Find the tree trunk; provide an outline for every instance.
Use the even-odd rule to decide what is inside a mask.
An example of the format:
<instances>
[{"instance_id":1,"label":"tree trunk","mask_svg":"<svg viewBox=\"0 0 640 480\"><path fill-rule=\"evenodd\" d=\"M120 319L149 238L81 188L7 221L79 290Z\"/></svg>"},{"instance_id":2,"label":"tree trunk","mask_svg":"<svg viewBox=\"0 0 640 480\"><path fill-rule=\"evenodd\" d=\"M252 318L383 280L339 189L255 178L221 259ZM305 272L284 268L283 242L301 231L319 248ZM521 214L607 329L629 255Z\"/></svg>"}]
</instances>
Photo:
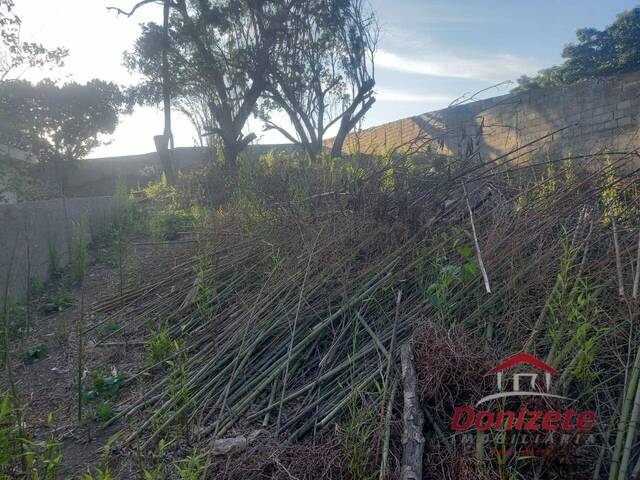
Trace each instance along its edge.
<instances>
[{"instance_id":1,"label":"tree trunk","mask_svg":"<svg viewBox=\"0 0 640 480\"><path fill-rule=\"evenodd\" d=\"M416 395L416 377L414 357L411 345L407 343L401 346L402 377L404 392L403 429L402 441L403 449L401 472L401 480L422 480L422 470L423 452L425 440L423 434L424 415Z\"/></svg>"},{"instance_id":2,"label":"tree trunk","mask_svg":"<svg viewBox=\"0 0 640 480\"><path fill-rule=\"evenodd\" d=\"M345 112L340 122L340 126L335 138L331 151L331 157L340 157L342 154L343 146L347 136L354 128L375 102L375 98L370 95L375 85L375 80L371 79L361 85L358 92L349 108ZM356 112L358 105L361 105L359 110Z\"/></svg>"},{"instance_id":3,"label":"tree trunk","mask_svg":"<svg viewBox=\"0 0 640 480\"><path fill-rule=\"evenodd\" d=\"M171 159L171 152L168 148L169 142L169 137L165 135L157 135L153 137L155 142L156 150L159 156L162 168L166 178L167 183L170 185L175 185L175 175L172 164Z\"/></svg>"},{"instance_id":4,"label":"tree trunk","mask_svg":"<svg viewBox=\"0 0 640 480\"><path fill-rule=\"evenodd\" d=\"M170 0L164 0L163 19L163 37L162 60L162 87L163 99L164 121L164 129L162 137L167 139L162 141L162 146L159 148L158 140L154 137L156 144L156 149L160 157L168 184L175 185L175 178L170 151L168 150L174 148L174 142L171 125L171 103L170 80L170 70L168 57L169 39L169 24Z\"/></svg>"},{"instance_id":5,"label":"tree trunk","mask_svg":"<svg viewBox=\"0 0 640 480\"><path fill-rule=\"evenodd\" d=\"M222 147L225 163L228 169L233 172L237 170L237 158L240 153L246 149L246 147L257 137L254 133L244 136L239 132L236 136L232 135L221 135Z\"/></svg>"}]
</instances>

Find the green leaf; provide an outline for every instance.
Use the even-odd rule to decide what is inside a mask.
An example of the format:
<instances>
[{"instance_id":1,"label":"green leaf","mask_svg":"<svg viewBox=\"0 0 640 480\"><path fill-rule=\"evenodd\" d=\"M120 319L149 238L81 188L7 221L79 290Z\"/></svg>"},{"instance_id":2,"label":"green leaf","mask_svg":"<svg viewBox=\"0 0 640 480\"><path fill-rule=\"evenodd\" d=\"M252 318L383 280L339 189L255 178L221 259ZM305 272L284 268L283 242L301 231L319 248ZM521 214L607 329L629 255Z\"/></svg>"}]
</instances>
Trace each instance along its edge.
<instances>
[{"instance_id":1,"label":"green leaf","mask_svg":"<svg viewBox=\"0 0 640 480\"><path fill-rule=\"evenodd\" d=\"M458 244L457 250L459 254L465 258L469 258L472 254L472 249L470 246L463 244L459 245Z\"/></svg>"}]
</instances>

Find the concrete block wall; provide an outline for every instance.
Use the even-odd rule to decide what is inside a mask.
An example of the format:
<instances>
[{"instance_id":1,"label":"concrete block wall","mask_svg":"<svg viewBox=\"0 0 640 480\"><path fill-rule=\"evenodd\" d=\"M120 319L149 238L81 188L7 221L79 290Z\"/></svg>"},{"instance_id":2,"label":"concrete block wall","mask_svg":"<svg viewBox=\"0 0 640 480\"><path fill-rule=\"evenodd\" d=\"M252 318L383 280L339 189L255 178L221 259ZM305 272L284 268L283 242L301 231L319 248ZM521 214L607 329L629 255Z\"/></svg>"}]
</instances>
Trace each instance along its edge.
<instances>
[{"instance_id":1,"label":"concrete block wall","mask_svg":"<svg viewBox=\"0 0 640 480\"><path fill-rule=\"evenodd\" d=\"M587 81L576 85L533 90L528 92L515 93L464 104L376 126L350 135L345 143L344 152L382 153L392 148L418 149L449 155L464 155L469 146L478 149L484 161L494 158L563 128L568 127L531 147L531 154L554 152L585 154L601 151L627 151L640 147L638 132L640 128L640 72ZM326 142L326 147L332 144L331 139Z\"/></svg>"},{"instance_id":2,"label":"concrete block wall","mask_svg":"<svg viewBox=\"0 0 640 480\"><path fill-rule=\"evenodd\" d=\"M46 281L51 273L52 265L52 255L56 256L60 267L67 266L69 258L65 229L65 218L63 202L60 198L7 205L0 205L0 306L4 298L4 292L7 279L9 280L9 300L19 300L24 298L31 278ZM77 222L82 225L88 241L103 228L108 227L111 222L111 197L66 198L66 206L69 222Z\"/></svg>"}]
</instances>

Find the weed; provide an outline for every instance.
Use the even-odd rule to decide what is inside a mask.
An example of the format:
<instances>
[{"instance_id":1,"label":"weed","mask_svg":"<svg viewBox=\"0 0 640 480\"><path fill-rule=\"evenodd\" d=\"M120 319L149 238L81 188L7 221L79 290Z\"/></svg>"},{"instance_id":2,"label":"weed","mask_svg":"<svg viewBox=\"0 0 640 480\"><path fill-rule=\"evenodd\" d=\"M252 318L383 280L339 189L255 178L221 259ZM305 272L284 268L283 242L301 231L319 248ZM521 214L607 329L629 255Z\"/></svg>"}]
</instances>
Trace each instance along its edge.
<instances>
[{"instance_id":1,"label":"weed","mask_svg":"<svg viewBox=\"0 0 640 480\"><path fill-rule=\"evenodd\" d=\"M350 403L348 409L348 421L344 427L344 434L343 447L345 451L347 459L347 469L350 478L357 480L365 480L373 477L370 471L372 458L376 442L375 437L376 434L373 409L363 405L359 405L357 396L353 394L353 399Z\"/></svg>"},{"instance_id":2,"label":"weed","mask_svg":"<svg viewBox=\"0 0 640 480\"><path fill-rule=\"evenodd\" d=\"M204 321L208 321L213 316L214 310L214 302L216 295L216 288L212 285L208 284L205 278L205 274L206 270L209 266L209 262L207 256L203 253L199 253L196 278L194 284L196 288L196 307L200 316Z\"/></svg>"},{"instance_id":3,"label":"weed","mask_svg":"<svg viewBox=\"0 0 640 480\"><path fill-rule=\"evenodd\" d=\"M137 444L136 449L136 460L142 477L146 480L163 480L165 477L162 472L162 462L167 449L171 444L173 442L167 442L163 437L158 443L158 447L152 456L154 464L154 466L152 470L147 469L143 458L140 444Z\"/></svg>"},{"instance_id":4,"label":"weed","mask_svg":"<svg viewBox=\"0 0 640 480\"><path fill-rule=\"evenodd\" d=\"M16 302L7 301L6 312L7 317L5 322L3 311L0 311L0 322L8 328L8 335L11 340L22 336L26 330L27 322L27 315L25 306Z\"/></svg>"},{"instance_id":5,"label":"weed","mask_svg":"<svg viewBox=\"0 0 640 480\"><path fill-rule=\"evenodd\" d=\"M68 345L69 339L69 327L68 318L66 314L62 314L58 319L56 323L56 333L55 335L56 339L61 346L65 346Z\"/></svg>"},{"instance_id":6,"label":"weed","mask_svg":"<svg viewBox=\"0 0 640 480\"><path fill-rule=\"evenodd\" d=\"M30 280L31 298L38 298L44 295L45 289L45 284L40 278L32 277Z\"/></svg>"},{"instance_id":7,"label":"weed","mask_svg":"<svg viewBox=\"0 0 640 480\"><path fill-rule=\"evenodd\" d=\"M154 333L147 343L147 350L149 354L151 363L153 365L159 364L167 359L173 353L175 346L166 328Z\"/></svg>"},{"instance_id":8,"label":"weed","mask_svg":"<svg viewBox=\"0 0 640 480\"><path fill-rule=\"evenodd\" d=\"M157 242L164 241L171 241L176 240L179 236L179 232L187 227L189 223L189 217L183 214L167 211L160 211L150 214L148 224L149 234L152 240Z\"/></svg>"},{"instance_id":9,"label":"weed","mask_svg":"<svg viewBox=\"0 0 640 480\"><path fill-rule=\"evenodd\" d=\"M110 471L108 465L101 469L96 467L91 471L86 472L82 474L81 480L111 480L111 476Z\"/></svg>"},{"instance_id":10,"label":"weed","mask_svg":"<svg viewBox=\"0 0 640 480\"><path fill-rule=\"evenodd\" d=\"M40 345L27 350L24 356L24 364L31 364L46 358L48 353L48 349L46 345Z\"/></svg>"},{"instance_id":11,"label":"weed","mask_svg":"<svg viewBox=\"0 0 640 480\"><path fill-rule=\"evenodd\" d=\"M103 338L108 336L114 333L119 330L120 327L119 324L113 319L103 325L100 329L100 333Z\"/></svg>"},{"instance_id":12,"label":"weed","mask_svg":"<svg viewBox=\"0 0 640 480\"><path fill-rule=\"evenodd\" d=\"M144 193L147 198L164 210L178 210L178 193L175 187L168 184L163 173L159 181L155 182L150 182L147 187L144 188Z\"/></svg>"},{"instance_id":13,"label":"weed","mask_svg":"<svg viewBox=\"0 0 640 480\"><path fill-rule=\"evenodd\" d=\"M74 299L68 286L65 282L61 282L53 288L47 295L41 308L46 313L60 312L65 310L72 306L74 302Z\"/></svg>"},{"instance_id":14,"label":"weed","mask_svg":"<svg viewBox=\"0 0 640 480\"><path fill-rule=\"evenodd\" d=\"M129 193L125 180L121 178L117 180L115 191L112 200L112 207L113 229L122 234L129 233L136 228L136 219L138 215L135 201Z\"/></svg>"},{"instance_id":15,"label":"weed","mask_svg":"<svg viewBox=\"0 0 640 480\"><path fill-rule=\"evenodd\" d=\"M57 245L56 246L55 240L50 240L48 245L49 261L49 275L52 277L58 276L61 270L60 257Z\"/></svg>"},{"instance_id":16,"label":"weed","mask_svg":"<svg viewBox=\"0 0 640 480\"><path fill-rule=\"evenodd\" d=\"M52 434L48 439L35 441L27 437L20 426L16 411L10 407L11 402L10 396L6 395L0 404L0 471L4 475L0 478L19 478L43 480L56 480L58 476L58 470L62 460L62 455L60 451L60 443L55 440ZM49 413L48 420L49 429L53 424L53 415Z\"/></svg>"},{"instance_id":17,"label":"weed","mask_svg":"<svg viewBox=\"0 0 640 480\"><path fill-rule=\"evenodd\" d=\"M97 405L95 411L95 418L101 422L105 422L109 420L115 416L115 412L113 410L111 406L108 402L104 402Z\"/></svg>"},{"instance_id":18,"label":"weed","mask_svg":"<svg viewBox=\"0 0 640 480\"><path fill-rule=\"evenodd\" d=\"M19 456L20 450L18 446L20 438L20 433L15 420L11 406L11 400L9 395L5 395L0 404L0 470L5 471L10 464Z\"/></svg>"},{"instance_id":19,"label":"weed","mask_svg":"<svg viewBox=\"0 0 640 480\"><path fill-rule=\"evenodd\" d=\"M93 383L92 388L84 390L82 393L83 402L87 403L99 398L108 399L112 399L117 397L119 393L126 376L121 374L119 376L116 372L112 372L112 375L105 375L100 371L95 371L92 376Z\"/></svg>"},{"instance_id":20,"label":"weed","mask_svg":"<svg viewBox=\"0 0 640 480\"><path fill-rule=\"evenodd\" d=\"M204 453L198 454L195 453L181 460L175 462L174 466L181 480L198 480L202 479L207 466L205 462L206 456Z\"/></svg>"},{"instance_id":21,"label":"weed","mask_svg":"<svg viewBox=\"0 0 640 480\"><path fill-rule=\"evenodd\" d=\"M69 245L69 264L71 277L74 282L79 283L83 281L86 275L87 255L87 242L84 225L84 222L74 222L71 229L71 233Z\"/></svg>"}]
</instances>

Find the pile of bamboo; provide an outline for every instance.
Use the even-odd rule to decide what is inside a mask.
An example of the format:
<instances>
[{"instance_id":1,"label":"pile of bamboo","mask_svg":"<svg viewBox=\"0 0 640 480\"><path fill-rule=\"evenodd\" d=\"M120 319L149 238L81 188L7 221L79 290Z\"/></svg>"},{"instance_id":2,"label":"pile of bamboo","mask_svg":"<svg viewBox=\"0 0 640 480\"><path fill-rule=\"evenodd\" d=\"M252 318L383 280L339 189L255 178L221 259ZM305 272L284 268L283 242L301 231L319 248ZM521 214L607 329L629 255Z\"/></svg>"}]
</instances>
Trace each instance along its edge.
<instances>
[{"instance_id":1,"label":"pile of bamboo","mask_svg":"<svg viewBox=\"0 0 640 480\"><path fill-rule=\"evenodd\" d=\"M362 183L337 195L313 196L313 204L291 210L275 204L258 228L241 215L219 214L192 249L140 287L93 306L107 320L126 317L126 330L152 331L165 323L179 347L168 360L176 369L153 364L128 379L132 391L113 422L129 418L126 440L140 439L149 446L177 425L187 425L199 438L219 438L232 432L265 428L292 441L320 433L338 421L353 398L376 392L380 422L384 424L397 385L400 346L412 341L420 351L425 331L463 329L479 347L477 354L493 360L524 350L543 358L560 371L562 391L598 414L604 425L595 448L586 452L598 472L610 464L611 479L626 478L633 465L640 469L635 441L640 409L640 351L637 331L640 260L637 157L636 153L560 158L537 164L523 164L518 151L490 162L476 162L461 171L436 178L427 170L419 177L393 163L394 188L364 203L355 201L362 190ZM475 392L461 390L457 399L448 394L459 379L438 375L439 361L432 358L430 365L418 365L428 426L445 443L452 406L471 399ZM134 388L139 379L145 387Z\"/></svg>"}]
</instances>

